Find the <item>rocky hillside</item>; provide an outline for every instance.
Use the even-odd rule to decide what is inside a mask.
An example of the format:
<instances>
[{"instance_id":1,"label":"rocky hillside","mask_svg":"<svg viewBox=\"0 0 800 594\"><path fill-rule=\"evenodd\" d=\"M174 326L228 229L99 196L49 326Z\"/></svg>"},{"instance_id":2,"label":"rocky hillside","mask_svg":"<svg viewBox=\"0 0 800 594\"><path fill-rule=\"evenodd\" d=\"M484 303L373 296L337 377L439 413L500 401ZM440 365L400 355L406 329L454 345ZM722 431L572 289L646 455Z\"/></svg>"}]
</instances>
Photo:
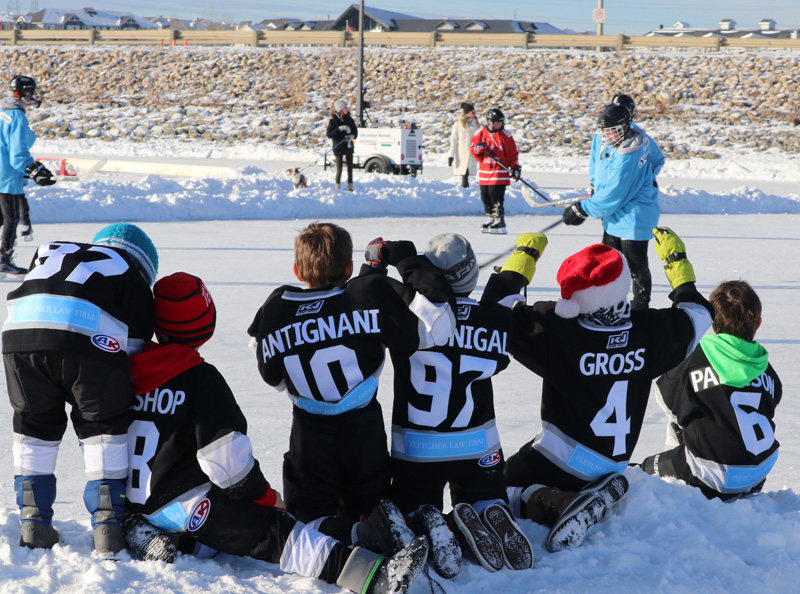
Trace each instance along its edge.
<instances>
[{"instance_id":1,"label":"rocky hillside","mask_svg":"<svg viewBox=\"0 0 800 594\"><path fill-rule=\"evenodd\" d=\"M431 153L447 151L450 126L462 100L473 101L481 112L490 107L500 107L522 151L548 156L586 154L597 114L616 92L627 92L637 100L637 119L672 158L699 156L716 159L719 146L758 150L776 149L791 153L800 152L800 56L787 53L718 53L586 52L551 50L394 50L369 48L366 52L365 97L372 102L368 115L373 125L395 125L402 120L417 123L425 132L425 149ZM125 47L0 47L0 65L8 78L17 73L36 77L46 102L28 115L39 137L56 137L142 140L160 136L203 138L221 142L271 142L288 147L325 148L325 127L331 103L339 97L354 103L357 51L339 49L147 48ZM688 150L682 141L690 137L695 147L700 136L703 148L698 152Z\"/></svg>"}]
</instances>

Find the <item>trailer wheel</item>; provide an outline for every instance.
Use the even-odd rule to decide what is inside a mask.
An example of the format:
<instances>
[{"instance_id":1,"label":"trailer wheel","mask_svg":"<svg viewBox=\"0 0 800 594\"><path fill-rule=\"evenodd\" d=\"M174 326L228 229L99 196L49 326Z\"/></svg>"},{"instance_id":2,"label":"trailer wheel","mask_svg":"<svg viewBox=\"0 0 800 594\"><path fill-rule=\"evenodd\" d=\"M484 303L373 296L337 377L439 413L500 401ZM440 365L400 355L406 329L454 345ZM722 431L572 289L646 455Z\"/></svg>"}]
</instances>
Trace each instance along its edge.
<instances>
[{"instance_id":1,"label":"trailer wheel","mask_svg":"<svg viewBox=\"0 0 800 594\"><path fill-rule=\"evenodd\" d=\"M390 165L383 159L379 157L373 157L366 162L364 166L364 170L368 173L373 173L386 174L391 172Z\"/></svg>"}]
</instances>

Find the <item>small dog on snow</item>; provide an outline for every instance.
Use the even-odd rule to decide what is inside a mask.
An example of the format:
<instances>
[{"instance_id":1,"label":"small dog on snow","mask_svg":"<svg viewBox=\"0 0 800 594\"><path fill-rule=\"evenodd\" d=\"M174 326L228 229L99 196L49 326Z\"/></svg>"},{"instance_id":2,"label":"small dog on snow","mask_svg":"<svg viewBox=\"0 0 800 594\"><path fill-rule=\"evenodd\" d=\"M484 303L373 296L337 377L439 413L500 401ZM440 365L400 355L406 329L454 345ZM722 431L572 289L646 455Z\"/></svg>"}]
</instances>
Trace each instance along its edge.
<instances>
[{"instance_id":1,"label":"small dog on snow","mask_svg":"<svg viewBox=\"0 0 800 594\"><path fill-rule=\"evenodd\" d=\"M287 170L287 174L291 180L293 185L293 189L300 189L307 188L307 179L305 175L301 173L300 168L293 168Z\"/></svg>"}]
</instances>

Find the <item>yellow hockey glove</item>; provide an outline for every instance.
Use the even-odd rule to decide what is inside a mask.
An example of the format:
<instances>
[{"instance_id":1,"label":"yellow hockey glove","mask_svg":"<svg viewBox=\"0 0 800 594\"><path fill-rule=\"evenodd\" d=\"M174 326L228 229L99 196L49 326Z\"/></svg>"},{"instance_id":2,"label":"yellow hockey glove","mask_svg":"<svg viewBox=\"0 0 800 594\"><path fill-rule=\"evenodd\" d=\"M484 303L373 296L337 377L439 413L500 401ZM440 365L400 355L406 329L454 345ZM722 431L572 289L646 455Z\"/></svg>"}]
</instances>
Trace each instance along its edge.
<instances>
[{"instance_id":1,"label":"yellow hockey glove","mask_svg":"<svg viewBox=\"0 0 800 594\"><path fill-rule=\"evenodd\" d=\"M500 271L511 271L516 272L524 276L530 284L534 275L537 262L547 245L548 241L545 235L538 233L528 233L518 236L516 244L516 249L508 259Z\"/></svg>"},{"instance_id":2,"label":"yellow hockey glove","mask_svg":"<svg viewBox=\"0 0 800 594\"><path fill-rule=\"evenodd\" d=\"M696 282L696 277L691 263L687 257L684 242L670 228L658 226L653 229L656 251L659 257L664 263L665 273L672 289L689 282Z\"/></svg>"}]
</instances>

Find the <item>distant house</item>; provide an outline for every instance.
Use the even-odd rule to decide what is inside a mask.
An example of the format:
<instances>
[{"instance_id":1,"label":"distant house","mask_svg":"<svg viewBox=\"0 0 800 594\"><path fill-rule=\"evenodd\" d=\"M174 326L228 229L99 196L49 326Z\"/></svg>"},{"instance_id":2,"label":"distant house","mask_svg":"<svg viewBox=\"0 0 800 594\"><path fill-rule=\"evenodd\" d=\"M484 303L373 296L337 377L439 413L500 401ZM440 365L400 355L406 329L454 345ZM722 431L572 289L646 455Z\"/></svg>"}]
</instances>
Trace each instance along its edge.
<instances>
[{"instance_id":1,"label":"distant house","mask_svg":"<svg viewBox=\"0 0 800 594\"><path fill-rule=\"evenodd\" d=\"M153 29L158 27L146 19L127 12L100 11L92 8L74 9L62 9L49 8L20 16L16 21L17 27L21 29L60 30L81 30L85 29L108 30L130 30Z\"/></svg>"},{"instance_id":2,"label":"distant house","mask_svg":"<svg viewBox=\"0 0 800 594\"><path fill-rule=\"evenodd\" d=\"M726 18L719 21L719 28L715 29L701 28L693 28L686 22L677 22L670 28L663 28L648 32L645 36L664 36L681 37L685 36L735 38L759 38L794 39L798 38L798 29L778 29L776 21L772 19L760 19L758 28L752 28L746 29L738 28L735 20Z\"/></svg>"},{"instance_id":3,"label":"distant house","mask_svg":"<svg viewBox=\"0 0 800 594\"><path fill-rule=\"evenodd\" d=\"M0 30L12 30L15 26L16 20L10 16L6 15L0 15Z\"/></svg>"},{"instance_id":4,"label":"distant house","mask_svg":"<svg viewBox=\"0 0 800 594\"><path fill-rule=\"evenodd\" d=\"M563 34L566 32L547 23L511 20L443 19L425 19L397 12L364 6L364 31L377 32L428 33L436 31L466 33L518 33ZM299 19L286 18L266 19L261 21L262 30L271 31L296 31L301 30L324 31L350 31L354 32L359 30L359 5L353 3L337 19L322 21L303 21Z\"/></svg>"}]
</instances>

